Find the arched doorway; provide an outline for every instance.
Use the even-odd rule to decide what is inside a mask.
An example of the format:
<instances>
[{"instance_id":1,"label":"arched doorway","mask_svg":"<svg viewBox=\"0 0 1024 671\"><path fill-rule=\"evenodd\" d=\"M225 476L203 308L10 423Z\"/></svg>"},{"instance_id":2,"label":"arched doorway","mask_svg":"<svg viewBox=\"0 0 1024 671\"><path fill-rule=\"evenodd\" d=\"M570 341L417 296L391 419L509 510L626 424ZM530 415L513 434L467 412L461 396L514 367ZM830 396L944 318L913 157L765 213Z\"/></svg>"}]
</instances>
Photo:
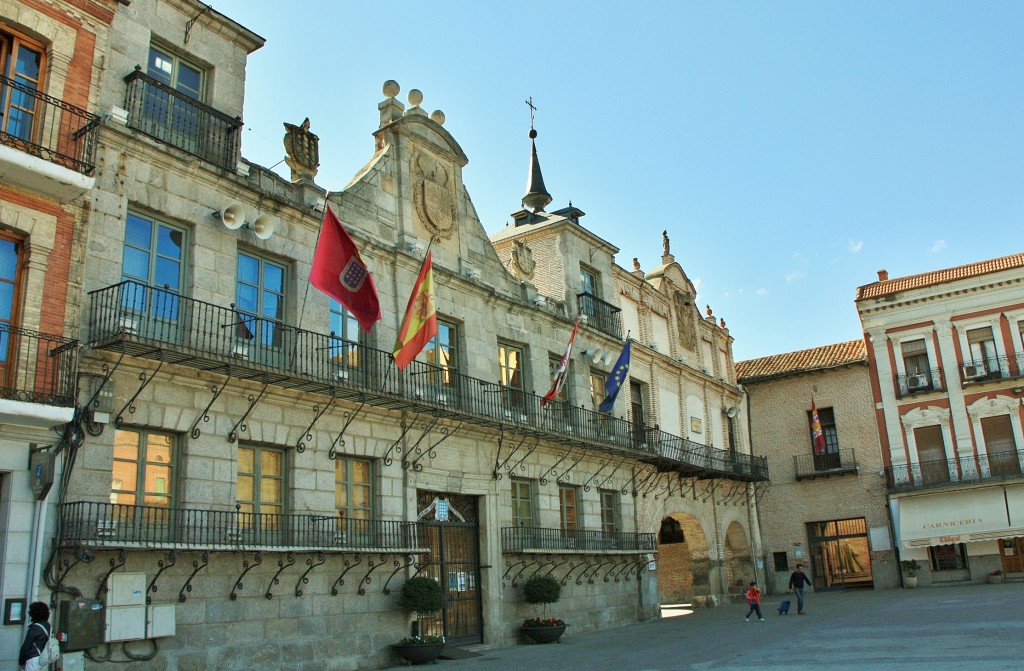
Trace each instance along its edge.
<instances>
[{"instance_id":1,"label":"arched doorway","mask_svg":"<svg viewBox=\"0 0 1024 671\"><path fill-rule=\"evenodd\" d=\"M659 560L658 581L660 603L665 604L691 603L703 605L709 592L709 549L705 535L698 521L694 516L684 513L673 513L663 519L658 536L658 556Z\"/></svg>"},{"instance_id":2,"label":"arched doorway","mask_svg":"<svg viewBox=\"0 0 1024 671\"><path fill-rule=\"evenodd\" d=\"M742 594L750 582L757 579L751 556L751 548L749 538L745 530L740 523L735 521L729 524L725 537L723 563L726 579L730 594Z\"/></svg>"}]
</instances>

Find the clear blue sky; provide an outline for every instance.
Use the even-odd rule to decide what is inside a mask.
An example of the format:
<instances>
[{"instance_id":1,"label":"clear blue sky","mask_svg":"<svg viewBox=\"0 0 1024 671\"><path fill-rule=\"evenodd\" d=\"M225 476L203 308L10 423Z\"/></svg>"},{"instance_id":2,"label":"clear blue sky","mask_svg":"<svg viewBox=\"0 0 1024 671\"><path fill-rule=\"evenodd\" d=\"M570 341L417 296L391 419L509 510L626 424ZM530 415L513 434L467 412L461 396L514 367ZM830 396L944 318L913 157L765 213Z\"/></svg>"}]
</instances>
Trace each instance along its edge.
<instances>
[{"instance_id":1,"label":"clear blue sky","mask_svg":"<svg viewBox=\"0 0 1024 671\"><path fill-rule=\"evenodd\" d=\"M321 166L317 181L327 189L340 190L371 156L383 81L399 81L402 101L412 87L424 92L424 110L442 109L449 130L470 158L463 179L488 233L507 225L524 192L529 154L527 96L535 99L539 154L553 209L572 203L587 213L582 224L619 247L618 264L631 269L633 256L648 270L660 263L662 230L667 228L676 259L699 288L699 305L710 304L732 331L737 361L859 338L862 334L853 301L857 286L874 281L882 267L894 278L1024 251L1024 2L516 2L390 2L217 0L212 6L268 40L249 60L243 156L266 167L283 160L283 122L300 123L307 115L320 139Z\"/></svg>"}]
</instances>

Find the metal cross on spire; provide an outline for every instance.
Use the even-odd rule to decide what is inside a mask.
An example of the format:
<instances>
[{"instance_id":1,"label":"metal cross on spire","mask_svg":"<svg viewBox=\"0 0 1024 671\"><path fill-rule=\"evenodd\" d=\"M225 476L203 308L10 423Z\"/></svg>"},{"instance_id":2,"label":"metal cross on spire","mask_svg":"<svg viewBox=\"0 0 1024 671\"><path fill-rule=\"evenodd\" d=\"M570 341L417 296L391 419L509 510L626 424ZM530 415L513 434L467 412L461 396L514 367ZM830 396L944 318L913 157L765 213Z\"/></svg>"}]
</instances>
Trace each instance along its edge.
<instances>
[{"instance_id":1,"label":"metal cross on spire","mask_svg":"<svg viewBox=\"0 0 1024 671\"><path fill-rule=\"evenodd\" d=\"M533 104L532 100L532 96L526 101L524 101L530 109L530 120L531 130L535 129L534 128L534 113L538 108Z\"/></svg>"}]
</instances>

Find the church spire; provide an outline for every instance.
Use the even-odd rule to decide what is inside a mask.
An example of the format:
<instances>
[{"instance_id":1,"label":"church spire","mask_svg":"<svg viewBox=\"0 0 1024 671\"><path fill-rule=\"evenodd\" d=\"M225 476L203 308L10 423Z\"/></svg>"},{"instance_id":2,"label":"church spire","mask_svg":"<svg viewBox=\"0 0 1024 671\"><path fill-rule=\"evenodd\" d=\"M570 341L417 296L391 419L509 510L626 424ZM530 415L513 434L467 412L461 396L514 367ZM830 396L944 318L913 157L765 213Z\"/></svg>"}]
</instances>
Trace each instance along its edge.
<instances>
[{"instance_id":1,"label":"church spire","mask_svg":"<svg viewBox=\"0 0 1024 671\"><path fill-rule=\"evenodd\" d=\"M532 97L525 102L530 107L531 127L529 134L531 141L531 155L527 189L522 201L524 207L532 209L534 213L543 212L544 208L552 201L551 195L546 191L538 159L535 140L538 134L533 127L534 119L534 112L537 108L532 104Z\"/></svg>"}]
</instances>

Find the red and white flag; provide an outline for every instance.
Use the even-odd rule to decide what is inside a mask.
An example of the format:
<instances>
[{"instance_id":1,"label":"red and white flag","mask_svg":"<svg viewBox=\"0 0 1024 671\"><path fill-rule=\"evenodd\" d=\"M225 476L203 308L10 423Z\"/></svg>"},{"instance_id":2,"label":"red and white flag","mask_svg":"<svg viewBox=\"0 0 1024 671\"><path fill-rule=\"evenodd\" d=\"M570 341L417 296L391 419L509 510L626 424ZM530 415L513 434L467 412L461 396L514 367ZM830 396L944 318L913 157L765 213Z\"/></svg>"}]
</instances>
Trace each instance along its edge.
<instances>
[{"instance_id":1,"label":"red and white flag","mask_svg":"<svg viewBox=\"0 0 1024 671\"><path fill-rule=\"evenodd\" d=\"M826 449L826 442L815 403L812 398L811 418L813 450L815 455L820 455L824 453Z\"/></svg>"},{"instance_id":2,"label":"red and white flag","mask_svg":"<svg viewBox=\"0 0 1024 671\"><path fill-rule=\"evenodd\" d=\"M337 217L328 205L325 213L320 235L314 254L310 276L311 284L338 301L350 311L365 331L369 332L374 323L382 318L378 295L371 276L354 242Z\"/></svg>"},{"instance_id":3,"label":"red and white flag","mask_svg":"<svg viewBox=\"0 0 1024 671\"><path fill-rule=\"evenodd\" d=\"M544 407L547 403L555 400L560 392L566 378L571 355L575 338L577 334L580 322L580 318L578 316L565 352L558 366L553 384L550 390L544 395L540 401L541 407Z\"/></svg>"}]
</instances>

